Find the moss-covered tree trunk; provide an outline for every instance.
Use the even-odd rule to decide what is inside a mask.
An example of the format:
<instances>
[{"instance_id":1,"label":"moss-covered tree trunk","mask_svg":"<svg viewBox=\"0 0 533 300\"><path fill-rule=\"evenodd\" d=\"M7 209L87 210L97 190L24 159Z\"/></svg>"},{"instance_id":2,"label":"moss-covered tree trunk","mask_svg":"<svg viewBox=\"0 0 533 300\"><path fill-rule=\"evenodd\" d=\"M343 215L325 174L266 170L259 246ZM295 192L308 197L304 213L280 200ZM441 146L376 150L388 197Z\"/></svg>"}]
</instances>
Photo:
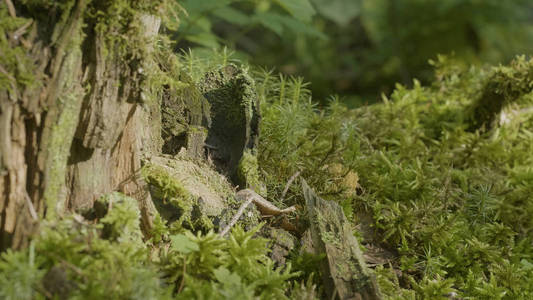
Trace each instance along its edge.
<instances>
[{"instance_id":1,"label":"moss-covered tree trunk","mask_svg":"<svg viewBox=\"0 0 533 300\"><path fill-rule=\"evenodd\" d=\"M142 154L155 148L149 126L144 126L157 111L149 111L150 105L142 104L146 87L144 71L148 63L151 38L157 33L160 21L150 15L155 9L152 1L101 0L35 1L3 1L0 5L0 228L0 249L24 247L32 233L43 218L53 219L67 211L91 207L96 198L112 191L120 191L139 199L145 215L143 220L149 222L150 203L142 182L137 176Z\"/></svg>"}]
</instances>

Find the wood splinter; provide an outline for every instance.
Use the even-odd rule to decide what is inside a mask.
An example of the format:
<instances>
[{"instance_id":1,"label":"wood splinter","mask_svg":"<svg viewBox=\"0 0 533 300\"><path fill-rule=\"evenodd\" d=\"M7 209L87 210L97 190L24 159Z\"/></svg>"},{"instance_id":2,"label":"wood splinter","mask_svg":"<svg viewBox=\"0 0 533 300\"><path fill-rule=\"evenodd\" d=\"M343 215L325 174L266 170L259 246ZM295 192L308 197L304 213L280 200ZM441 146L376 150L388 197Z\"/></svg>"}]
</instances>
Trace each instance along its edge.
<instances>
[{"instance_id":1,"label":"wood splinter","mask_svg":"<svg viewBox=\"0 0 533 300\"><path fill-rule=\"evenodd\" d=\"M276 216L296 211L296 207L292 206L285 209L280 209L254 191L250 189L245 189L236 193L236 198L244 202L240 207L236 214L233 217L230 222L219 234L221 237L225 236L238 220L250 203L254 203L261 214L261 215L266 216L264 215Z\"/></svg>"}]
</instances>

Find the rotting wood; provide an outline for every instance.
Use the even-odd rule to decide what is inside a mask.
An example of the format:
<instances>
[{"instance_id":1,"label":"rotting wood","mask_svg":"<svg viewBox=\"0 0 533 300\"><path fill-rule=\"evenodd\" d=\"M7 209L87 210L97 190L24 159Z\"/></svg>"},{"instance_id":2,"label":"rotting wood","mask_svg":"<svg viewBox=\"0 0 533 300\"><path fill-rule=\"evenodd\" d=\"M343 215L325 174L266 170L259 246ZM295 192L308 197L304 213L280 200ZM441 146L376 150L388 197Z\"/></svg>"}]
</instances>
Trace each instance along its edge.
<instances>
[{"instance_id":1,"label":"rotting wood","mask_svg":"<svg viewBox=\"0 0 533 300\"><path fill-rule=\"evenodd\" d=\"M81 73L81 51L80 47L83 21L82 16L88 1L80 0L66 10L56 14L52 13L48 19L30 20L21 27L12 32L6 32L11 47L17 47L24 52L24 57L18 57L35 76L34 80L43 84L19 85L13 76L9 75L11 90L0 91L0 142L0 226L0 250L9 247L16 249L26 246L30 235L34 233L38 224L37 220L44 215L46 198L51 200L46 211L51 217L55 212L56 204L61 202L62 183L72 132L70 124L75 123L79 105L79 96L83 90L79 80ZM16 10L11 1L6 1L12 18L16 15ZM57 32L54 40L46 33ZM54 22L61 17L65 22ZM50 30L37 30L46 27ZM3 68L2 73L9 72Z\"/></svg>"},{"instance_id":2,"label":"rotting wood","mask_svg":"<svg viewBox=\"0 0 533 300\"><path fill-rule=\"evenodd\" d=\"M34 18L27 10L15 11L25 4L5 0L13 17L18 14L29 21L20 27L5 33L12 47L20 47L38 84L24 86L19 84L9 70L0 65L0 70L9 80L10 89L0 91L0 250L10 247L16 249L26 246L29 237L37 227L37 220L59 216L68 210L82 209L92 206L94 200L102 195L116 190L119 183L125 182L118 190L129 195L138 195L142 216L143 231L149 234L155 210L145 184L138 176L126 181L141 168L140 158L152 149L159 148L151 141L159 136L159 129L155 135L148 124L150 116L158 120L156 113L139 104L142 92L149 88L138 79L148 60L144 56L135 67L122 63L124 58L114 52L115 45L105 45L105 35L94 30L94 23L87 23L86 10L91 1L77 0L63 10L51 11L48 18ZM146 41L152 41L159 29L161 20L156 16L144 15L139 17L144 26L142 32ZM147 54L152 50L151 43L147 43Z\"/></svg>"},{"instance_id":3,"label":"rotting wood","mask_svg":"<svg viewBox=\"0 0 533 300\"><path fill-rule=\"evenodd\" d=\"M324 200L317 196L302 178L302 187L310 220L310 234L315 254L326 253L326 258L322 263L324 287L329 299L364 299L377 300L382 299L375 277L366 266L358 242L353 234L353 228L347 220L340 206L336 202Z\"/></svg>"}]
</instances>

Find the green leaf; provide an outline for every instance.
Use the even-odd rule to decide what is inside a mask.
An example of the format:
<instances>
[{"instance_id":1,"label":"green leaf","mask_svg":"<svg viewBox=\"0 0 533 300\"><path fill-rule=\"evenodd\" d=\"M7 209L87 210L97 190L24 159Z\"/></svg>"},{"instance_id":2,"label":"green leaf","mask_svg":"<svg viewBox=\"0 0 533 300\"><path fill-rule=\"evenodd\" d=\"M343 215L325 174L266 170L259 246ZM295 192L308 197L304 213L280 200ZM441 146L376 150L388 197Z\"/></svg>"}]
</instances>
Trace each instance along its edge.
<instances>
[{"instance_id":1,"label":"green leaf","mask_svg":"<svg viewBox=\"0 0 533 300\"><path fill-rule=\"evenodd\" d=\"M306 35L312 37L316 37L322 39L327 39L326 35L308 24L305 23L289 16L268 12L270 13L263 13L257 14L255 18L259 21L258 22L267 28L275 32L279 35L282 35L285 29L287 29L298 35Z\"/></svg>"},{"instance_id":2,"label":"green leaf","mask_svg":"<svg viewBox=\"0 0 533 300\"><path fill-rule=\"evenodd\" d=\"M235 1L233 0L186 0L182 2L180 0L180 4L193 19L195 15L208 13L208 12L218 8L226 6Z\"/></svg>"},{"instance_id":3,"label":"green leaf","mask_svg":"<svg viewBox=\"0 0 533 300\"><path fill-rule=\"evenodd\" d=\"M225 6L227 7L222 7L217 9L213 11L213 15L214 15L230 23L238 25L246 25L250 23L251 18L245 14L240 11L229 6Z\"/></svg>"},{"instance_id":4,"label":"green leaf","mask_svg":"<svg viewBox=\"0 0 533 300\"><path fill-rule=\"evenodd\" d=\"M217 38L214 34L205 32L201 33L192 35L187 35L186 34L185 39L189 41L200 45L205 47L212 48L218 48L219 44Z\"/></svg>"},{"instance_id":5,"label":"green leaf","mask_svg":"<svg viewBox=\"0 0 533 300\"><path fill-rule=\"evenodd\" d=\"M171 236L171 245L173 249L179 252L186 254L197 251L199 251L199 247L198 244L193 241L192 241L186 236L182 234L178 234L178 235Z\"/></svg>"},{"instance_id":6,"label":"green leaf","mask_svg":"<svg viewBox=\"0 0 533 300\"><path fill-rule=\"evenodd\" d=\"M520 262L523 268L527 271L532 270L533 268L533 264L528 261L529 260L524 259L523 258Z\"/></svg>"},{"instance_id":7,"label":"green leaf","mask_svg":"<svg viewBox=\"0 0 533 300\"><path fill-rule=\"evenodd\" d=\"M266 28L272 31L281 36L283 33L284 28L283 27L283 23L280 21L281 15L274 13L264 12L266 13L259 13L253 18L255 19L262 25Z\"/></svg>"},{"instance_id":8,"label":"green leaf","mask_svg":"<svg viewBox=\"0 0 533 300\"><path fill-rule=\"evenodd\" d=\"M232 273L227 269L223 267L221 267L213 271L213 273L216 279L221 283L228 285L238 286L241 285L241 278L236 274Z\"/></svg>"},{"instance_id":9,"label":"green leaf","mask_svg":"<svg viewBox=\"0 0 533 300\"><path fill-rule=\"evenodd\" d=\"M295 19L283 16L282 15L282 20L285 26L292 31L297 34L304 34L308 36L313 37L319 38L325 40L329 39L328 38L325 34L311 26Z\"/></svg>"},{"instance_id":10,"label":"green leaf","mask_svg":"<svg viewBox=\"0 0 533 300\"><path fill-rule=\"evenodd\" d=\"M305 22L310 22L312 17L316 14L314 9L309 0L275 0L276 3L287 11L293 16L298 19Z\"/></svg>"},{"instance_id":11,"label":"green leaf","mask_svg":"<svg viewBox=\"0 0 533 300\"><path fill-rule=\"evenodd\" d=\"M312 0L318 13L341 26L345 26L349 24L353 19L360 15L361 7L361 0Z\"/></svg>"}]
</instances>

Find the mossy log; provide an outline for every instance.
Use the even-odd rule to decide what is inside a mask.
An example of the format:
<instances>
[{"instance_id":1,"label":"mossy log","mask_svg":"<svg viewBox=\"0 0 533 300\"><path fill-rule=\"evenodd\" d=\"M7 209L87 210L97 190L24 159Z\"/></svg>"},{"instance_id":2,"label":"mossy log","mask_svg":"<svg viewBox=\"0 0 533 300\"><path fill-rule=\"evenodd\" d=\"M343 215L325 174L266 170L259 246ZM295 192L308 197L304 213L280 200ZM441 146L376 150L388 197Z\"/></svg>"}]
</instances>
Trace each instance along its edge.
<instances>
[{"instance_id":1,"label":"mossy log","mask_svg":"<svg viewBox=\"0 0 533 300\"><path fill-rule=\"evenodd\" d=\"M469 110L471 114L469 128L472 131L479 130L486 131L497 126L497 121L501 121L504 108L517 101L523 96L529 94L533 89L533 61L524 59L526 57L519 57L512 61L510 66L501 66L494 68L486 81L480 94L472 104Z\"/></svg>"},{"instance_id":2,"label":"mossy log","mask_svg":"<svg viewBox=\"0 0 533 300\"><path fill-rule=\"evenodd\" d=\"M317 196L304 180L302 180L302 187L310 220L310 235L315 254L325 253L326 257L321 266L324 286L329 299L365 299L375 300L382 299L375 277L366 266L358 242L353 233L353 229L344 214L341 207L336 202L324 200Z\"/></svg>"}]
</instances>

